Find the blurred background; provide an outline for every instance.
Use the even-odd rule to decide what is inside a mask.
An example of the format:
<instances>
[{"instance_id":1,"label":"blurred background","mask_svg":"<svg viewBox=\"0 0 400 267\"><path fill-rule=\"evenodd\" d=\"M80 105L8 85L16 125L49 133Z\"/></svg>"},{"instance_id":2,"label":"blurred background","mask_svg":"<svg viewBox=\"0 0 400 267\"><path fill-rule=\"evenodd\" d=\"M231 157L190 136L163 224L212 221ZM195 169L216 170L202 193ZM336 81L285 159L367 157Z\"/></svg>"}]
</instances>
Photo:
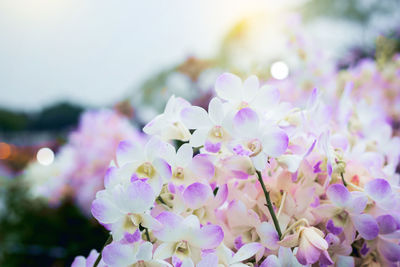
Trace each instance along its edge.
<instances>
[{"instance_id":1,"label":"blurred background","mask_svg":"<svg viewBox=\"0 0 400 267\"><path fill-rule=\"evenodd\" d=\"M86 0L1 0L0 6L0 266L69 266L76 255L87 255L92 247L100 250L107 236L105 230L90 215L90 204L96 193L103 185L103 178L119 141L130 138L142 143L147 138L140 132L143 125L164 109L165 103L172 94L183 97L198 105L205 105L212 96L214 81L219 74L227 70L243 77L254 73L264 81L286 88L310 91L316 86L328 89L344 85L340 82L350 78L360 82L369 77L375 81L377 72L382 83L398 92L399 59L395 56L400 50L400 0L296 0L290 1L222 0L184 1L176 0L122 1ZM399 108L391 109L390 117L395 131L399 128Z\"/></svg>"}]
</instances>

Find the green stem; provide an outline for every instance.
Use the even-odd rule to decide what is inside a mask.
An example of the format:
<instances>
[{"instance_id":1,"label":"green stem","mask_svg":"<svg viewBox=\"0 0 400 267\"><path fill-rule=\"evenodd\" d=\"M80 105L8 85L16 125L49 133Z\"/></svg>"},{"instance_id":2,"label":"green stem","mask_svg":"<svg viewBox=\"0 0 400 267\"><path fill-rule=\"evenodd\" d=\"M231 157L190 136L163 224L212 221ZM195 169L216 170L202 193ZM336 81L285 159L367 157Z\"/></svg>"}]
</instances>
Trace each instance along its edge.
<instances>
[{"instance_id":1,"label":"green stem","mask_svg":"<svg viewBox=\"0 0 400 267\"><path fill-rule=\"evenodd\" d=\"M148 241L151 242L148 230L148 228L144 227L145 231L145 234Z\"/></svg>"},{"instance_id":2,"label":"green stem","mask_svg":"<svg viewBox=\"0 0 400 267\"><path fill-rule=\"evenodd\" d=\"M93 266L93 267L97 267L102 257L102 252L105 246L111 243L112 241L112 235L109 235L109 236L102 248Z\"/></svg>"},{"instance_id":3,"label":"green stem","mask_svg":"<svg viewBox=\"0 0 400 267\"><path fill-rule=\"evenodd\" d=\"M278 220L275 213L270 197L269 193L266 189L265 185L263 181L261 172L257 170L256 172L258 177L258 181L259 181L262 187L266 200L267 204L266 205L269 211L273 221L274 225L279 237L280 240L282 236L282 235Z\"/></svg>"},{"instance_id":4,"label":"green stem","mask_svg":"<svg viewBox=\"0 0 400 267\"><path fill-rule=\"evenodd\" d=\"M343 171L341 174L341 178L344 186L347 187L347 183L344 178Z\"/></svg>"},{"instance_id":5,"label":"green stem","mask_svg":"<svg viewBox=\"0 0 400 267\"><path fill-rule=\"evenodd\" d=\"M165 205L167 205L165 201L163 200L161 196L158 196L157 199L158 201Z\"/></svg>"}]
</instances>

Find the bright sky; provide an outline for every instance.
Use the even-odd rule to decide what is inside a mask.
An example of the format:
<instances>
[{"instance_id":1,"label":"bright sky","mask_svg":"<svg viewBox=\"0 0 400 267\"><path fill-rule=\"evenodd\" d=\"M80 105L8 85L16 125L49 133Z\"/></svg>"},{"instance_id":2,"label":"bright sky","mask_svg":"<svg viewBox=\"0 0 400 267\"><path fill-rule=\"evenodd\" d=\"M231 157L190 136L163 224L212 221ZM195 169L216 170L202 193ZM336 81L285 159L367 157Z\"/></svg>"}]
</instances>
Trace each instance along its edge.
<instances>
[{"instance_id":1,"label":"bright sky","mask_svg":"<svg viewBox=\"0 0 400 267\"><path fill-rule=\"evenodd\" d=\"M150 0L145 1L123 0L116 1L100 0L0 0L0 106L10 107L18 109L36 109L60 100L69 100L83 104L99 106L111 104L126 95L152 74L164 68L180 62L189 55L212 56L225 34L236 21L255 13L259 13L274 6L279 1L267 0Z\"/></svg>"},{"instance_id":2,"label":"bright sky","mask_svg":"<svg viewBox=\"0 0 400 267\"><path fill-rule=\"evenodd\" d=\"M172 0L125 1L91 0L1 0L0 5L0 106L12 107L20 109L35 109L62 99L66 99L89 105L106 105L118 100L151 74L180 61L190 54L203 56L212 55L224 34L236 20L266 5L266 1L242 1L226 0L222 1L204 0L200 1Z\"/></svg>"}]
</instances>

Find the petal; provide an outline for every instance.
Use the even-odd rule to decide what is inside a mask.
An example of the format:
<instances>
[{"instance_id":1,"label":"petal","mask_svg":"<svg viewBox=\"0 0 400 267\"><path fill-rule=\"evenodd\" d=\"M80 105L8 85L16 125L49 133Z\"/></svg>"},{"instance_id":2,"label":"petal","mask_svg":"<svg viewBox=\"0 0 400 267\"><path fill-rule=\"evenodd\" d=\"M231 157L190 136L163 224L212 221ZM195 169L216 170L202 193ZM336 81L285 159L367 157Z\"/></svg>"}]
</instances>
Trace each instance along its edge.
<instances>
[{"instance_id":1,"label":"petal","mask_svg":"<svg viewBox=\"0 0 400 267\"><path fill-rule=\"evenodd\" d=\"M126 232L125 231L123 239L124 237L124 240L122 241L129 243L134 243L140 240L141 240L141 233L139 229L139 228L132 234L128 233L130 232Z\"/></svg>"},{"instance_id":2,"label":"petal","mask_svg":"<svg viewBox=\"0 0 400 267\"><path fill-rule=\"evenodd\" d=\"M223 231L221 227L216 225L206 225L197 231L193 231L190 242L194 247L197 247L203 249L215 249L222 241L224 237L224 235Z\"/></svg>"},{"instance_id":3,"label":"petal","mask_svg":"<svg viewBox=\"0 0 400 267\"><path fill-rule=\"evenodd\" d=\"M180 114L183 124L190 129L194 129L211 127L213 125L212 124L209 117L207 113L203 108L196 106L192 106L186 108L182 110Z\"/></svg>"},{"instance_id":4,"label":"petal","mask_svg":"<svg viewBox=\"0 0 400 267\"><path fill-rule=\"evenodd\" d=\"M183 197L186 205L193 210L202 207L206 202L212 195L212 191L210 187L210 186L200 183L193 183L186 188L183 194Z\"/></svg>"},{"instance_id":5,"label":"petal","mask_svg":"<svg viewBox=\"0 0 400 267\"><path fill-rule=\"evenodd\" d=\"M168 101L165 108L164 113L168 118L175 117L183 108L190 107L191 105L188 101L180 97L175 97L173 94Z\"/></svg>"},{"instance_id":6,"label":"petal","mask_svg":"<svg viewBox=\"0 0 400 267\"><path fill-rule=\"evenodd\" d=\"M327 193L328 198L336 205L340 207L346 207L351 199L351 195L347 189L346 187L341 184L334 184L330 186L329 187L326 193Z\"/></svg>"},{"instance_id":7,"label":"petal","mask_svg":"<svg viewBox=\"0 0 400 267\"><path fill-rule=\"evenodd\" d=\"M107 198L98 198L93 201L91 208L91 212L94 217L100 222L104 224L114 223L115 222L120 218L123 216L118 207L112 202Z\"/></svg>"},{"instance_id":8,"label":"petal","mask_svg":"<svg viewBox=\"0 0 400 267\"><path fill-rule=\"evenodd\" d=\"M240 78L230 73L224 73L218 77L215 86L215 90L217 94L218 97L225 100L232 100L237 101L241 100L242 82Z\"/></svg>"},{"instance_id":9,"label":"petal","mask_svg":"<svg viewBox=\"0 0 400 267\"><path fill-rule=\"evenodd\" d=\"M152 164L156 170L159 175L161 176L164 181L170 179L172 175L171 167L164 159L160 158L155 158Z\"/></svg>"},{"instance_id":10,"label":"petal","mask_svg":"<svg viewBox=\"0 0 400 267\"><path fill-rule=\"evenodd\" d=\"M246 137L250 137L255 133L253 132L259 128L259 118L256 112L250 108L243 108L237 112L233 119L233 126L235 130L240 136Z\"/></svg>"},{"instance_id":11,"label":"petal","mask_svg":"<svg viewBox=\"0 0 400 267\"><path fill-rule=\"evenodd\" d=\"M215 143L213 143L207 140L204 145L205 150L208 152L213 153L218 153L216 152L220 151L222 143L221 142Z\"/></svg>"},{"instance_id":12,"label":"petal","mask_svg":"<svg viewBox=\"0 0 400 267\"><path fill-rule=\"evenodd\" d=\"M189 144L193 147L199 147L204 145L208 135L209 129L205 128L203 129L198 129L194 131L190 139L190 140Z\"/></svg>"},{"instance_id":13,"label":"petal","mask_svg":"<svg viewBox=\"0 0 400 267\"><path fill-rule=\"evenodd\" d=\"M305 238L315 247L320 250L327 250L329 246L325 239L322 237L324 236L323 233L317 228L312 227L308 228L305 228L303 231L303 238Z\"/></svg>"},{"instance_id":14,"label":"petal","mask_svg":"<svg viewBox=\"0 0 400 267\"><path fill-rule=\"evenodd\" d=\"M196 267L218 267L218 256L213 253L209 253L211 254L206 254L206 255L202 257L201 261L197 263Z\"/></svg>"},{"instance_id":15,"label":"petal","mask_svg":"<svg viewBox=\"0 0 400 267\"><path fill-rule=\"evenodd\" d=\"M77 258L76 256L72 264L71 263L71 267L86 267L86 261L85 257L81 256L77 256Z\"/></svg>"},{"instance_id":16,"label":"petal","mask_svg":"<svg viewBox=\"0 0 400 267\"><path fill-rule=\"evenodd\" d=\"M388 241L384 239L380 239L378 245L378 251L383 255L385 259L391 262L396 262L400 261L400 247L398 244Z\"/></svg>"},{"instance_id":17,"label":"petal","mask_svg":"<svg viewBox=\"0 0 400 267\"><path fill-rule=\"evenodd\" d=\"M182 264L181 267L194 267L194 264L191 258L185 258L182 260Z\"/></svg>"},{"instance_id":18,"label":"petal","mask_svg":"<svg viewBox=\"0 0 400 267\"><path fill-rule=\"evenodd\" d=\"M225 184L220 186L219 185L217 193L214 199L215 206L218 207L222 205L226 200L228 196L229 192L227 184Z\"/></svg>"},{"instance_id":19,"label":"petal","mask_svg":"<svg viewBox=\"0 0 400 267\"><path fill-rule=\"evenodd\" d=\"M255 171L253 163L251 159L247 156L245 156L233 155L222 160L222 166L228 170L230 170L234 175L234 177L246 179L251 175L255 175ZM265 166L265 162L263 160L262 162L263 166Z\"/></svg>"},{"instance_id":20,"label":"petal","mask_svg":"<svg viewBox=\"0 0 400 267\"><path fill-rule=\"evenodd\" d=\"M106 189L112 187L118 179L117 172L117 168L115 167L109 167L106 172L104 180L104 185Z\"/></svg>"},{"instance_id":21,"label":"petal","mask_svg":"<svg viewBox=\"0 0 400 267\"><path fill-rule=\"evenodd\" d=\"M352 199L351 200L348 204L347 209L350 213L353 213L358 214L363 212L367 204L368 200L368 199L363 193L359 192L352 192L351 195L352 195Z\"/></svg>"},{"instance_id":22,"label":"petal","mask_svg":"<svg viewBox=\"0 0 400 267\"><path fill-rule=\"evenodd\" d=\"M266 168L268 161L267 155L264 153L262 152L260 153L254 157L251 157L252 163L253 161L254 166L257 170L262 171Z\"/></svg>"},{"instance_id":23,"label":"petal","mask_svg":"<svg viewBox=\"0 0 400 267\"><path fill-rule=\"evenodd\" d=\"M169 115L174 114L174 113L176 106L176 99L178 99L174 96L176 95L171 95L167 102L164 110L164 114L168 114Z\"/></svg>"},{"instance_id":24,"label":"petal","mask_svg":"<svg viewBox=\"0 0 400 267\"><path fill-rule=\"evenodd\" d=\"M276 257L278 256L273 255L269 255L262 263L260 266L261 267L281 267L281 264L278 258Z\"/></svg>"},{"instance_id":25,"label":"petal","mask_svg":"<svg viewBox=\"0 0 400 267\"><path fill-rule=\"evenodd\" d=\"M153 231L155 237L165 242L171 242L180 240L181 234L182 236L181 230L183 219L182 217L170 212L163 212L156 217L156 218L162 225L162 229Z\"/></svg>"},{"instance_id":26,"label":"petal","mask_svg":"<svg viewBox=\"0 0 400 267\"><path fill-rule=\"evenodd\" d=\"M167 149L166 147L168 143L167 143L163 141L159 138L157 136L153 136L145 145L144 150L146 156L146 160L150 161L152 160L159 155L160 151Z\"/></svg>"},{"instance_id":27,"label":"petal","mask_svg":"<svg viewBox=\"0 0 400 267\"><path fill-rule=\"evenodd\" d=\"M359 214L361 215L351 216L354 226L359 233L361 237L362 237L367 240L371 240L377 237L379 233L379 229L378 225L376 221L371 215L367 214Z\"/></svg>"},{"instance_id":28,"label":"petal","mask_svg":"<svg viewBox=\"0 0 400 267\"><path fill-rule=\"evenodd\" d=\"M262 141L263 151L268 155L272 157L277 157L283 154L286 150L287 149L289 140L287 134L282 130L278 128L273 128L275 129L270 129L266 132L264 133L262 137Z\"/></svg>"},{"instance_id":29,"label":"petal","mask_svg":"<svg viewBox=\"0 0 400 267\"><path fill-rule=\"evenodd\" d=\"M121 167L130 162L133 162L138 160L144 157L143 149L137 144L129 141L121 141L118 146L116 154L118 166Z\"/></svg>"},{"instance_id":30,"label":"petal","mask_svg":"<svg viewBox=\"0 0 400 267\"><path fill-rule=\"evenodd\" d=\"M272 250L275 250L279 248L278 241L279 243L279 238L278 234L275 229L271 224L266 222L262 222L261 224L257 226L256 230L261 240L261 244L268 248Z\"/></svg>"},{"instance_id":31,"label":"petal","mask_svg":"<svg viewBox=\"0 0 400 267\"><path fill-rule=\"evenodd\" d=\"M208 109L209 116L212 121L215 125L217 125L221 126L222 122L224 118L224 112L223 105L220 99L216 97L215 97L210 101Z\"/></svg>"},{"instance_id":32,"label":"petal","mask_svg":"<svg viewBox=\"0 0 400 267\"><path fill-rule=\"evenodd\" d=\"M193 155L193 151L192 146L186 143L182 145L181 145L177 152L176 158L177 156L177 163L176 161L177 166L182 167L186 167L192 160Z\"/></svg>"},{"instance_id":33,"label":"petal","mask_svg":"<svg viewBox=\"0 0 400 267\"><path fill-rule=\"evenodd\" d=\"M300 263L304 265L313 264L318 261L319 257L320 257L321 251L312 245L307 239L303 238L300 239L300 244L296 254L296 257L299 262Z\"/></svg>"},{"instance_id":34,"label":"petal","mask_svg":"<svg viewBox=\"0 0 400 267\"><path fill-rule=\"evenodd\" d=\"M303 157L299 155L282 155L277 158L277 159L279 163L285 167L288 171L293 173L297 171L303 159Z\"/></svg>"},{"instance_id":35,"label":"petal","mask_svg":"<svg viewBox=\"0 0 400 267\"><path fill-rule=\"evenodd\" d=\"M153 135L161 132L162 130L165 126L166 125L165 116L164 114L161 114L157 116L144 126L143 131L144 132L149 135Z\"/></svg>"},{"instance_id":36,"label":"petal","mask_svg":"<svg viewBox=\"0 0 400 267\"><path fill-rule=\"evenodd\" d=\"M152 259L152 253L153 247L152 243L148 242L144 242L144 243L140 245L139 249L136 256L137 260L139 260L148 261Z\"/></svg>"},{"instance_id":37,"label":"petal","mask_svg":"<svg viewBox=\"0 0 400 267\"><path fill-rule=\"evenodd\" d=\"M379 201L391 195L392 190L390 184L384 179L374 179L366 184L365 187L365 191L373 200L378 201Z\"/></svg>"},{"instance_id":38,"label":"petal","mask_svg":"<svg viewBox=\"0 0 400 267\"><path fill-rule=\"evenodd\" d=\"M195 215L190 215L185 218L184 217L183 224L184 228L186 228L187 232L186 234L191 234L191 231L195 230L199 230L200 228L200 222L197 216Z\"/></svg>"},{"instance_id":39,"label":"petal","mask_svg":"<svg viewBox=\"0 0 400 267\"><path fill-rule=\"evenodd\" d=\"M123 267L128 266L136 262L135 255L132 250L132 246L130 245L125 245L120 243L114 242L105 247L102 252L102 256L104 261L107 265L119 267L119 266Z\"/></svg>"},{"instance_id":40,"label":"petal","mask_svg":"<svg viewBox=\"0 0 400 267\"><path fill-rule=\"evenodd\" d=\"M162 244L158 246L154 253L154 258L157 259L165 259L170 258L174 253L175 242L169 242L167 243L160 243Z\"/></svg>"},{"instance_id":41,"label":"petal","mask_svg":"<svg viewBox=\"0 0 400 267\"><path fill-rule=\"evenodd\" d=\"M127 188L126 195L127 193L127 201L129 201L125 204L129 207L129 211L133 213L142 213L150 209L153 205L155 198L154 192L150 185L140 180L136 181L131 183Z\"/></svg>"},{"instance_id":42,"label":"petal","mask_svg":"<svg viewBox=\"0 0 400 267\"><path fill-rule=\"evenodd\" d=\"M379 233L382 234L387 234L392 233L398 229L398 226L396 221L393 216L389 215L384 215L377 217L376 221L377 221L379 228Z\"/></svg>"},{"instance_id":43,"label":"petal","mask_svg":"<svg viewBox=\"0 0 400 267\"><path fill-rule=\"evenodd\" d=\"M205 179L209 180L213 178L215 173L215 168L212 162L208 159L206 155L202 154L197 154L192 160L191 166L190 166L194 174L197 178Z\"/></svg>"},{"instance_id":44,"label":"petal","mask_svg":"<svg viewBox=\"0 0 400 267\"><path fill-rule=\"evenodd\" d=\"M246 102L250 102L255 96L259 88L259 81L257 77L258 76L252 75L246 79L243 84L243 92L245 92L245 94L243 97Z\"/></svg>"},{"instance_id":45,"label":"petal","mask_svg":"<svg viewBox=\"0 0 400 267\"><path fill-rule=\"evenodd\" d=\"M281 261L282 266L286 266L301 267L301 266L298 262L291 249L291 248L282 247L282 245L279 249L278 256L279 254L279 258Z\"/></svg>"},{"instance_id":46,"label":"petal","mask_svg":"<svg viewBox=\"0 0 400 267\"><path fill-rule=\"evenodd\" d=\"M328 252L329 251L324 250L321 254L319 260L320 265L325 266L329 266L334 264L334 263L331 258Z\"/></svg>"},{"instance_id":47,"label":"petal","mask_svg":"<svg viewBox=\"0 0 400 267\"><path fill-rule=\"evenodd\" d=\"M158 156L157 154L156 158L159 157L163 159L166 159L169 164L175 166L176 166L176 162L177 154L174 146L168 143L164 143L166 144L160 148L159 151Z\"/></svg>"},{"instance_id":48,"label":"petal","mask_svg":"<svg viewBox=\"0 0 400 267\"><path fill-rule=\"evenodd\" d=\"M263 248L263 247L261 244L257 243L253 242L255 243L250 243L246 244L239 249L235 254L232 259L232 263L235 263L243 261L255 255L259 250Z\"/></svg>"},{"instance_id":49,"label":"petal","mask_svg":"<svg viewBox=\"0 0 400 267\"><path fill-rule=\"evenodd\" d=\"M163 260L160 260L154 259L146 262L146 267L174 267L171 264Z\"/></svg>"},{"instance_id":50,"label":"petal","mask_svg":"<svg viewBox=\"0 0 400 267\"><path fill-rule=\"evenodd\" d=\"M257 92L252 102L253 105L259 108L265 109L269 109L275 105L278 104L280 96L279 90L276 88L271 87L267 85L263 85Z\"/></svg>"},{"instance_id":51,"label":"petal","mask_svg":"<svg viewBox=\"0 0 400 267\"><path fill-rule=\"evenodd\" d=\"M339 235L343 230L343 228L341 227L336 227L334 224L333 220L331 219L329 219L326 225L327 230L331 233L335 235Z\"/></svg>"},{"instance_id":52,"label":"petal","mask_svg":"<svg viewBox=\"0 0 400 267\"><path fill-rule=\"evenodd\" d=\"M142 225L147 228L154 230L159 230L163 227L161 223L150 215L148 214L143 214L142 217Z\"/></svg>"},{"instance_id":53,"label":"petal","mask_svg":"<svg viewBox=\"0 0 400 267\"><path fill-rule=\"evenodd\" d=\"M89 255L86 260L86 267L93 266L96 260L99 255L99 251L98 253L95 249L92 249ZM102 261L101 260L98 266L99 266L99 267L104 265L104 262Z\"/></svg>"}]
</instances>

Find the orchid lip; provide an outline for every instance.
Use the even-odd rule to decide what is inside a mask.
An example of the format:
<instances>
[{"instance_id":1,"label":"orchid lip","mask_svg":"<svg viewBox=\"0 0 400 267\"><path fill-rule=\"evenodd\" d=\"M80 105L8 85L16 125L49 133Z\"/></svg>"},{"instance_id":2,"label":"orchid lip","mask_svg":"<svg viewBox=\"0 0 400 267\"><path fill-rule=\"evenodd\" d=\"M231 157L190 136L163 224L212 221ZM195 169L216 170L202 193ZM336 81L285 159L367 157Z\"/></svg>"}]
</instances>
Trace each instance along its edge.
<instances>
[{"instance_id":1,"label":"orchid lip","mask_svg":"<svg viewBox=\"0 0 400 267\"><path fill-rule=\"evenodd\" d=\"M144 178L152 178L154 177L156 173L155 169L151 163L150 162L146 162L142 164L136 169L136 171L139 177Z\"/></svg>"},{"instance_id":2,"label":"orchid lip","mask_svg":"<svg viewBox=\"0 0 400 267\"><path fill-rule=\"evenodd\" d=\"M173 175L173 177L177 179L181 179L180 180L184 179L184 169L182 167L178 167L174 170Z\"/></svg>"},{"instance_id":3,"label":"orchid lip","mask_svg":"<svg viewBox=\"0 0 400 267\"><path fill-rule=\"evenodd\" d=\"M251 152L250 157L253 157L258 155L262 150L262 146L261 142L257 139L252 139L247 143L247 147Z\"/></svg>"}]
</instances>

